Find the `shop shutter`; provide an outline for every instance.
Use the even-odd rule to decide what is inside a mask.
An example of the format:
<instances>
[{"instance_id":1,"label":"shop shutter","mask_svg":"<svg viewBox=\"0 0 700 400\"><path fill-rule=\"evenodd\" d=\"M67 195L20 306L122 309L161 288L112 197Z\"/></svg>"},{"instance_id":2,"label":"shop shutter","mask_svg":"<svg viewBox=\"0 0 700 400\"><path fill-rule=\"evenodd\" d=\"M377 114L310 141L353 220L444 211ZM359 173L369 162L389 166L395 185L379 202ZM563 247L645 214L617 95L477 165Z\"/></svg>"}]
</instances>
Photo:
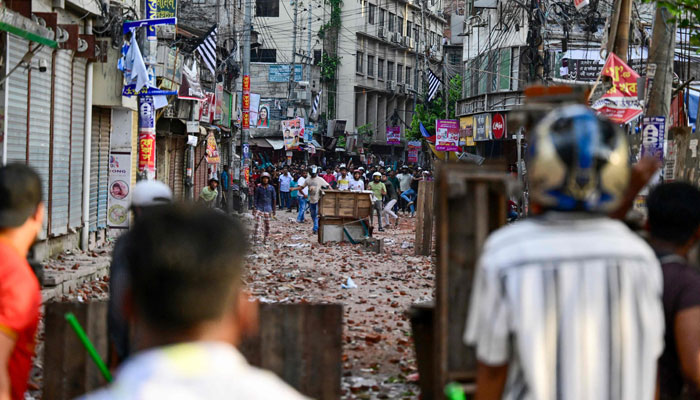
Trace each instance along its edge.
<instances>
[{"instance_id":1,"label":"shop shutter","mask_svg":"<svg viewBox=\"0 0 700 400\"><path fill-rule=\"evenodd\" d=\"M52 176L50 200L51 205L50 216L50 235L56 236L67 233L68 221L70 158L70 126L71 112L72 50L57 50L55 60L54 71L55 75L53 96L54 102L52 172Z\"/></svg>"},{"instance_id":2,"label":"shop shutter","mask_svg":"<svg viewBox=\"0 0 700 400\"><path fill-rule=\"evenodd\" d=\"M29 121L29 164L36 169L42 179L42 198L47 201L49 195L48 191L49 173L50 168L49 161L50 150L51 102L51 79L53 72L53 66L51 62L53 50L49 48L44 48L34 57L48 61L46 73L35 70L31 71L31 83L29 93L31 117ZM44 217L44 227L40 239L45 239L48 220Z\"/></svg>"},{"instance_id":3,"label":"shop shutter","mask_svg":"<svg viewBox=\"0 0 700 400\"><path fill-rule=\"evenodd\" d=\"M91 155L90 198L90 221L89 225L91 231L99 229L105 228L107 223L107 197L108 175L109 140L111 128L111 110L107 108L93 107L92 126Z\"/></svg>"},{"instance_id":4,"label":"shop shutter","mask_svg":"<svg viewBox=\"0 0 700 400\"><path fill-rule=\"evenodd\" d=\"M73 63L72 113L70 148L71 152L70 161L70 194L69 227L74 228L81 226L82 219L83 165L84 133L85 123L85 97L86 59L75 57Z\"/></svg>"},{"instance_id":5,"label":"shop shutter","mask_svg":"<svg viewBox=\"0 0 700 400\"><path fill-rule=\"evenodd\" d=\"M194 184L193 191L194 189L194 197L196 201L199 197L199 194L204 186L208 185L208 165L205 158L204 158L206 150L206 140L200 140L196 148L195 153L194 166L195 168L193 180Z\"/></svg>"},{"instance_id":6,"label":"shop shutter","mask_svg":"<svg viewBox=\"0 0 700 400\"><path fill-rule=\"evenodd\" d=\"M20 67L8 78L7 85L8 94L7 115L7 162L26 162L27 156L27 110L28 88L28 71L24 68ZM9 56L7 67L10 69L19 63L24 55L29 50L29 42L26 40L12 34L8 34Z\"/></svg>"},{"instance_id":7,"label":"shop shutter","mask_svg":"<svg viewBox=\"0 0 700 400\"><path fill-rule=\"evenodd\" d=\"M185 156L186 140L184 136L176 136L174 135L170 137L171 143L170 181L170 185L174 198L178 201L182 201L184 198L184 178Z\"/></svg>"}]
</instances>

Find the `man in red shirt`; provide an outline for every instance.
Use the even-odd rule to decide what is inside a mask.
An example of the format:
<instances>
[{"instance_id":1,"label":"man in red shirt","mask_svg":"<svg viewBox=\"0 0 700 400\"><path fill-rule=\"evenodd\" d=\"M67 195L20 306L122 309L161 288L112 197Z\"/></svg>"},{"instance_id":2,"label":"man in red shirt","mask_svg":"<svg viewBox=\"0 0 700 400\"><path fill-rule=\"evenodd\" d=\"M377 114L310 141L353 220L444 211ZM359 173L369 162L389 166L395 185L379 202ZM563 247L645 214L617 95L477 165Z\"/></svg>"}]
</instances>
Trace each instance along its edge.
<instances>
[{"instance_id":1,"label":"man in red shirt","mask_svg":"<svg viewBox=\"0 0 700 400\"><path fill-rule=\"evenodd\" d=\"M35 344L35 336L39 320L39 309L41 302L40 285L26 259L27 254L41 228L44 215L44 209L41 197L41 184L39 176L29 167L19 164L11 164L0 169L0 400L23 400L31 367Z\"/></svg>"}]
</instances>

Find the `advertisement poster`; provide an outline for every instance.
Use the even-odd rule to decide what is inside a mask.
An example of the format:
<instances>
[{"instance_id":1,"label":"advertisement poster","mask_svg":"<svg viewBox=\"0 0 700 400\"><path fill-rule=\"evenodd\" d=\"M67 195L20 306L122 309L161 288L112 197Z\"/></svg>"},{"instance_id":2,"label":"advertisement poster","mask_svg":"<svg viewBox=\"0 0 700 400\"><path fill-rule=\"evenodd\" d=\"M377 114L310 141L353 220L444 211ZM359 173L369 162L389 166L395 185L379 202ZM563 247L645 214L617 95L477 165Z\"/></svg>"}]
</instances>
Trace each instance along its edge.
<instances>
[{"instance_id":1,"label":"advertisement poster","mask_svg":"<svg viewBox=\"0 0 700 400\"><path fill-rule=\"evenodd\" d=\"M206 148L205 152L206 162L209 164L218 164L220 161L220 156L217 144L216 139L213 132L209 132L206 141Z\"/></svg>"},{"instance_id":2,"label":"advertisement poster","mask_svg":"<svg viewBox=\"0 0 700 400\"><path fill-rule=\"evenodd\" d=\"M298 119L292 119L290 120L281 121L281 124L283 133L285 149L288 150L297 150L299 147L299 132L301 129L300 123L302 122Z\"/></svg>"},{"instance_id":3,"label":"advertisement poster","mask_svg":"<svg viewBox=\"0 0 700 400\"><path fill-rule=\"evenodd\" d=\"M260 101L260 95L258 94L250 93L250 103L249 107L250 113L250 125L256 128L258 121L258 116Z\"/></svg>"},{"instance_id":4,"label":"advertisement poster","mask_svg":"<svg viewBox=\"0 0 700 400\"><path fill-rule=\"evenodd\" d=\"M305 119L300 117L296 119L300 120L299 121L299 129L298 133L300 141L304 141L305 137Z\"/></svg>"},{"instance_id":5,"label":"advertisement poster","mask_svg":"<svg viewBox=\"0 0 700 400\"><path fill-rule=\"evenodd\" d=\"M637 96L637 80L639 76L636 72L623 61L613 53L610 54L600 75L611 78L613 86L599 99L591 106L600 113L606 116L613 122L620 124L624 124L631 121L642 113L642 109Z\"/></svg>"},{"instance_id":6,"label":"advertisement poster","mask_svg":"<svg viewBox=\"0 0 700 400\"><path fill-rule=\"evenodd\" d=\"M206 99L200 103L200 110L199 121L202 122L211 124L213 121L212 119L214 111L215 103L215 93L207 92L206 95Z\"/></svg>"},{"instance_id":7,"label":"advertisement poster","mask_svg":"<svg viewBox=\"0 0 700 400\"><path fill-rule=\"evenodd\" d=\"M306 142L310 142L314 139L313 138L314 125L307 125L305 126L305 130L304 141Z\"/></svg>"},{"instance_id":8,"label":"advertisement poster","mask_svg":"<svg viewBox=\"0 0 700 400\"><path fill-rule=\"evenodd\" d=\"M499 113L492 114L491 130L493 134L493 138L497 140L505 139L506 134L506 127L505 118L503 114Z\"/></svg>"},{"instance_id":9,"label":"advertisement poster","mask_svg":"<svg viewBox=\"0 0 700 400\"><path fill-rule=\"evenodd\" d=\"M488 125L488 114L480 114L475 116L474 117L474 141L485 141L491 139L487 129Z\"/></svg>"},{"instance_id":10,"label":"advertisement poster","mask_svg":"<svg viewBox=\"0 0 700 400\"><path fill-rule=\"evenodd\" d=\"M138 171L142 172L145 170L155 171L155 143L156 137L154 131L150 131L146 129L140 129L138 141L138 150L139 155L138 164Z\"/></svg>"},{"instance_id":11,"label":"advertisement poster","mask_svg":"<svg viewBox=\"0 0 700 400\"><path fill-rule=\"evenodd\" d=\"M116 228L127 229L129 226L129 209L131 186L131 154L111 152L109 158L108 198L108 224L110 228Z\"/></svg>"},{"instance_id":12,"label":"advertisement poster","mask_svg":"<svg viewBox=\"0 0 700 400\"><path fill-rule=\"evenodd\" d=\"M178 98L188 100L201 100L205 98L205 96L200 84L199 75L199 70L197 63L194 59L190 59L189 62L185 62L182 68L182 83L178 91Z\"/></svg>"},{"instance_id":13,"label":"advertisement poster","mask_svg":"<svg viewBox=\"0 0 700 400\"><path fill-rule=\"evenodd\" d=\"M242 106L241 108L242 112L241 129L249 129L250 125L250 75L244 75L242 81Z\"/></svg>"},{"instance_id":14,"label":"advertisement poster","mask_svg":"<svg viewBox=\"0 0 700 400\"><path fill-rule=\"evenodd\" d=\"M214 115L213 119L219 121L221 120L223 115L224 101L224 93L223 82L217 82L215 89L215 102Z\"/></svg>"},{"instance_id":15,"label":"advertisement poster","mask_svg":"<svg viewBox=\"0 0 700 400\"><path fill-rule=\"evenodd\" d=\"M643 118L642 127L642 157L647 156L653 157L662 162L664 159L665 125L665 117L661 116L659 117L647 117Z\"/></svg>"},{"instance_id":16,"label":"advertisement poster","mask_svg":"<svg viewBox=\"0 0 700 400\"><path fill-rule=\"evenodd\" d=\"M436 120L436 150L441 151L460 151L459 142L459 123L455 120Z\"/></svg>"},{"instance_id":17,"label":"advertisement poster","mask_svg":"<svg viewBox=\"0 0 700 400\"><path fill-rule=\"evenodd\" d=\"M386 131L387 145L400 145L400 141L401 133L400 126L392 126L394 127L387 126Z\"/></svg>"},{"instance_id":18,"label":"advertisement poster","mask_svg":"<svg viewBox=\"0 0 700 400\"><path fill-rule=\"evenodd\" d=\"M270 103L266 102L261 102L258 108L257 121L255 126L258 128L262 128L264 129L269 128L269 122L271 113L270 112Z\"/></svg>"},{"instance_id":19,"label":"advertisement poster","mask_svg":"<svg viewBox=\"0 0 700 400\"><path fill-rule=\"evenodd\" d=\"M473 117L469 116L470 117L464 117L460 118L460 146L475 146L473 134Z\"/></svg>"},{"instance_id":20,"label":"advertisement poster","mask_svg":"<svg viewBox=\"0 0 700 400\"><path fill-rule=\"evenodd\" d=\"M407 162L410 163L418 163L418 158L419 152L422 147L422 145L420 141L409 141L408 143L408 147Z\"/></svg>"}]
</instances>

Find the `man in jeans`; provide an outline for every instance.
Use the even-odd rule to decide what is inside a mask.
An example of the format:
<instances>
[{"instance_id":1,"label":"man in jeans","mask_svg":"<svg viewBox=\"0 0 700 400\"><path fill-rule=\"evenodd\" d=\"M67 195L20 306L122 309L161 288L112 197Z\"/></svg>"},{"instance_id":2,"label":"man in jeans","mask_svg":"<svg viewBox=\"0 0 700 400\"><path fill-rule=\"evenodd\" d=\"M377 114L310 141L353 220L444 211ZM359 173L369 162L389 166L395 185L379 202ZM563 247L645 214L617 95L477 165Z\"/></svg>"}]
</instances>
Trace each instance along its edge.
<instances>
[{"instance_id":1,"label":"man in jeans","mask_svg":"<svg viewBox=\"0 0 700 400\"><path fill-rule=\"evenodd\" d=\"M302 184L303 186L308 177L307 170L302 170L299 178L297 182L298 184L296 188L290 188L290 190L298 191L298 210L297 223L303 223L306 210L306 205L309 191L307 187L301 188Z\"/></svg>"},{"instance_id":2,"label":"man in jeans","mask_svg":"<svg viewBox=\"0 0 700 400\"><path fill-rule=\"evenodd\" d=\"M313 222L313 233L316 234L318 230L318 203L320 200L322 189L330 187L325 180L317 175L318 171L318 167L312 166L309 170L311 177L307 179L294 190L308 189L308 199L310 207L311 215ZM302 212L300 208L300 213Z\"/></svg>"},{"instance_id":3,"label":"man in jeans","mask_svg":"<svg viewBox=\"0 0 700 400\"><path fill-rule=\"evenodd\" d=\"M282 173L279 177L279 183L281 203L280 208L282 209L287 208L290 213L292 209L290 194L290 186L292 179L292 177L287 168L288 167L283 167Z\"/></svg>"},{"instance_id":4,"label":"man in jeans","mask_svg":"<svg viewBox=\"0 0 700 400\"><path fill-rule=\"evenodd\" d=\"M385 184L381 182L382 174L379 172L374 172L372 176L373 181L368 184L369 188L372 192L374 197L373 202L373 209L377 216L378 222L378 229L380 232L383 231L381 215L384 207L383 202L383 197L387 194L387 190Z\"/></svg>"},{"instance_id":5,"label":"man in jeans","mask_svg":"<svg viewBox=\"0 0 700 400\"><path fill-rule=\"evenodd\" d=\"M254 206L255 224L253 234L253 244L257 243L260 221L262 220L264 227L264 233L263 244L267 244L267 239L269 235L269 223L271 216L275 216L276 210L276 192L274 188L270 183L270 175L268 172L264 172L261 176L261 183L255 190Z\"/></svg>"}]
</instances>

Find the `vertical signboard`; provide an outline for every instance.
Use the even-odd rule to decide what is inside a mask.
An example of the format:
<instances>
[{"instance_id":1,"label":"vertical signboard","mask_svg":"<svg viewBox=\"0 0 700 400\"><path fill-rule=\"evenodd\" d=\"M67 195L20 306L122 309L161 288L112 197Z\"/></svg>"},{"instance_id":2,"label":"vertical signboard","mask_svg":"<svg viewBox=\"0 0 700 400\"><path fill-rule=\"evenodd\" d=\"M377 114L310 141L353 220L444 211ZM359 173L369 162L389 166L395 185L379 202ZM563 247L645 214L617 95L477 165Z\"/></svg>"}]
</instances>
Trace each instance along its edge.
<instances>
[{"instance_id":1,"label":"vertical signboard","mask_svg":"<svg viewBox=\"0 0 700 400\"><path fill-rule=\"evenodd\" d=\"M138 148L139 157L138 164L138 169L139 173L144 175L148 179L155 179L155 156L156 158L155 145L156 138L155 129L155 110L152 96L139 96L139 125Z\"/></svg>"},{"instance_id":2,"label":"vertical signboard","mask_svg":"<svg viewBox=\"0 0 700 400\"><path fill-rule=\"evenodd\" d=\"M489 131L488 114L479 114L474 116L474 141L485 141L490 139Z\"/></svg>"},{"instance_id":3,"label":"vertical signboard","mask_svg":"<svg viewBox=\"0 0 700 400\"><path fill-rule=\"evenodd\" d=\"M250 129L250 75L244 75L242 82L242 90L243 94L242 99L242 112L241 129Z\"/></svg>"},{"instance_id":4,"label":"vertical signboard","mask_svg":"<svg viewBox=\"0 0 700 400\"><path fill-rule=\"evenodd\" d=\"M387 145L399 145L401 144L400 139L401 135L400 130L400 126L387 126L386 131Z\"/></svg>"},{"instance_id":5,"label":"vertical signboard","mask_svg":"<svg viewBox=\"0 0 700 400\"><path fill-rule=\"evenodd\" d=\"M459 142L459 123L455 120L436 120L436 150L441 151L460 151Z\"/></svg>"},{"instance_id":6,"label":"vertical signboard","mask_svg":"<svg viewBox=\"0 0 700 400\"><path fill-rule=\"evenodd\" d=\"M107 223L110 228L125 229L129 227L129 209L132 186L132 156L131 152L132 146L132 129L133 113L129 110L113 109L112 114L112 131L110 136L107 208Z\"/></svg>"},{"instance_id":7,"label":"vertical signboard","mask_svg":"<svg viewBox=\"0 0 700 400\"><path fill-rule=\"evenodd\" d=\"M662 116L658 117L644 117L642 123L642 156L649 156L657 159L662 162L664 158L665 125L665 117Z\"/></svg>"}]
</instances>

